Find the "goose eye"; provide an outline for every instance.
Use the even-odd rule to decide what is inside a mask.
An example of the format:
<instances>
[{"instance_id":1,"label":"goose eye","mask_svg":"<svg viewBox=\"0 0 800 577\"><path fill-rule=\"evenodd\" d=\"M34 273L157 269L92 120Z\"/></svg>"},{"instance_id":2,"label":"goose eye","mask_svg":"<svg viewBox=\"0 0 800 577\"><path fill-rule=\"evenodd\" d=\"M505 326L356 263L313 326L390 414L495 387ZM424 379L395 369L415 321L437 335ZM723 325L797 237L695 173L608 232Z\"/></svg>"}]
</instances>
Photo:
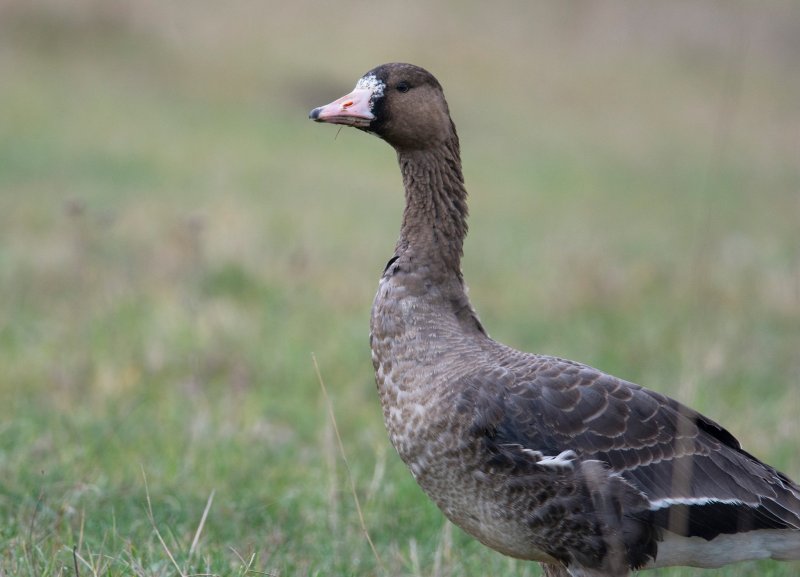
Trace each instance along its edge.
<instances>
[{"instance_id":1,"label":"goose eye","mask_svg":"<svg viewBox=\"0 0 800 577\"><path fill-rule=\"evenodd\" d=\"M399 92L404 93L408 92L410 88L409 84L405 82L401 82L396 85L396 88Z\"/></svg>"}]
</instances>

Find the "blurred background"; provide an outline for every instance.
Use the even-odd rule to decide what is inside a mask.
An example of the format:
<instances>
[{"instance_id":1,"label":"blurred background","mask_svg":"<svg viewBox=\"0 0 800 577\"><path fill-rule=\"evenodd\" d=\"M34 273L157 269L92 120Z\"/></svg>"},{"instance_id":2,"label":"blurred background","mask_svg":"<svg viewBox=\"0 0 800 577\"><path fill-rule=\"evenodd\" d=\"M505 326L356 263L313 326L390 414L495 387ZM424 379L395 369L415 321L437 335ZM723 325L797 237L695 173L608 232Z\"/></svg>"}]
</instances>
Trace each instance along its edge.
<instances>
[{"instance_id":1,"label":"blurred background","mask_svg":"<svg viewBox=\"0 0 800 577\"><path fill-rule=\"evenodd\" d=\"M473 301L492 336L518 348L580 360L680 399L728 426L750 452L800 479L800 4L791 1L633 2L337 2L3 0L0 11L0 575L76 575L129 575L539 575L538 567L493 554L450 526L417 488L385 438L368 349L368 316L377 280L396 239L402 207L401 184L392 149L366 134L310 123L307 111L348 92L363 72L386 61L409 61L430 69L442 82L459 132L472 212L464 268ZM798 564L749 563L716 574L796 576ZM311 353L331 395L349 465L342 464ZM364 539L350 491L352 480L381 562ZM651 575L695 575L689 569Z\"/></svg>"}]
</instances>

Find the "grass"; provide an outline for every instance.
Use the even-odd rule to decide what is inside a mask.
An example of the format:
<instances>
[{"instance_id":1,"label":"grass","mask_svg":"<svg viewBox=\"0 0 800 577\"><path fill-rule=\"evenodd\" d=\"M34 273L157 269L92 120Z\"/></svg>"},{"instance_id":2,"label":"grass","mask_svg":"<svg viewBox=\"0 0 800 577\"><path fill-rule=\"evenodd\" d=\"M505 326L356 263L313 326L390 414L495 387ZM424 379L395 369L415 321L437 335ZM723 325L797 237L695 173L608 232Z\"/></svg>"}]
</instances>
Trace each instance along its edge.
<instances>
[{"instance_id":1,"label":"grass","mask_svg":"<svg viewBox=\"0 0 800 577\"><path fill-rule=\"evenodd\" d=\"M382 61L401 59L427 64L443 80L460 131L473 214L464 267L474 302L493 336L516 347L575 358L680 398L730 427L754 453L798 479L800 307L800 173L797 166L800 82L794 72L793 34L800 15L791 4L640 8L620 4L486 7L478 3L373 7L231 3L224 11L213 5L77 2L69 7L44 0L0 7L0 422L0 575L95 575L540 575L537 565L505 559L449 526L416 486L386 441L369 361L367 330L372 293L396 235L402 201L392 152L366 135L311 125L305 112L347 90L361 72ZM764 562L738 565L708 574L794 576L798 565ZM314 353L330 395L350 467L345 471L312 360ZM364 537L349 489L353 482L383 571ZM701 574L699 569L650 572L660 577Z\"/></svg>"}]
</instances>

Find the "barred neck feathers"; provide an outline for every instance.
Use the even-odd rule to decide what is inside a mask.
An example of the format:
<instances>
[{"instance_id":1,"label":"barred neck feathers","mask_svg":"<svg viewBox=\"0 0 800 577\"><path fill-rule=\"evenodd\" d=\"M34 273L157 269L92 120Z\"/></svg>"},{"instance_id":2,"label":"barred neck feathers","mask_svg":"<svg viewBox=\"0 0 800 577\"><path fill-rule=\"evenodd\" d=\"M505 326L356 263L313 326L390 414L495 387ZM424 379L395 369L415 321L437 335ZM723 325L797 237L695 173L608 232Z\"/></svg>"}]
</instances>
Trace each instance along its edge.
<instances>
[{"instance_id":1,"label":"barred neck feathers","mask_svg":"<svg viewBox=\"0 0 800 577\"><path fill-rule=\"evenodd\" d=\"M417 264L429 267L432 273L460 275L460 262L463 252L463 242L467 232L467 195L464 185L460 162L458 139L453 128L452 137L430 148L406 150L398 150L398 160L402 173L406 202L400 236L396 249L396 254L411 264Z\"/></svg>"}]
</instances>

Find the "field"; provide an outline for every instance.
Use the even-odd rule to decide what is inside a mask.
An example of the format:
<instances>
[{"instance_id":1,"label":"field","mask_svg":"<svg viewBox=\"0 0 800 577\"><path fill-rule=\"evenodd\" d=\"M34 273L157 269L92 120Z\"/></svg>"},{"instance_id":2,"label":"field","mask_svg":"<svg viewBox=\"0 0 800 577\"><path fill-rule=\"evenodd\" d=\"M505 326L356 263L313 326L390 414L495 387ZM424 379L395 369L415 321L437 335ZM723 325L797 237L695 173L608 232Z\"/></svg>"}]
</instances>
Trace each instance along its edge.
<instances>
[{"instance_id":1,"label":"field","mask_svg":"<svg viewBox=\"0 0 800 577\"><path fill-rule=\"evenodd\" d=\"M368 135L310 123L307 111L347 92L363 72L384 61L403 60L425 65L442 81L459 131L472 214L464 267L473 302L492 336L517 348L573 358L678 398L731 428L747 449L798 480L800 468L800 8L796 2L546 3L511 2L295 3L11 0L0 4L0 576L224 575L537 576L540 568L489 551L449 524L419 490L386 439L373 380L367 339L369 310L378 277L396 239L402 207L401 184L392 149ZM791 577L800 573L800 563L752 562L715 571L681 569L646 572L655 577L702 575ZM313 359L330 395L348 464L342 460ZM379 558L369 549L350 490L353 484Z\"/></svg>"}]
</instances>

